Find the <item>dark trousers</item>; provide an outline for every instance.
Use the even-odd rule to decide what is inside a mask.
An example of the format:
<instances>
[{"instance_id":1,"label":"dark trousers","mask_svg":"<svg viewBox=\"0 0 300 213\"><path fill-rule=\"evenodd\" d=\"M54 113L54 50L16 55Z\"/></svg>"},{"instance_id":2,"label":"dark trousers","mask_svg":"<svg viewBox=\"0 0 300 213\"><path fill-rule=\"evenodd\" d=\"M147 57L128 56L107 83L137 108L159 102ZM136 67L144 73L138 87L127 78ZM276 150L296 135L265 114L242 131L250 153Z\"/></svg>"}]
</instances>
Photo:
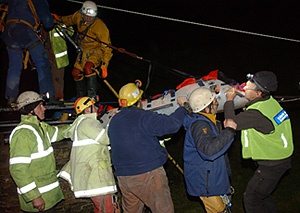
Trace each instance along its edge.
<instances>
[{"instance_id":1,"label":"dark trousers","mask_svg":"<svg viewBox=\"0 0 300 213\"><path fill-rule=\"evenodd\" d=\"M290 159L280 164L272 166L259 165L250 181L248 183L246 190L244 194L244 205L246 213L273 213L277 212L275 203L273 201L271 196L274 191L277 187L278 183L286 171L291 168L291 164Z\"/></svg>"}]
</instances>

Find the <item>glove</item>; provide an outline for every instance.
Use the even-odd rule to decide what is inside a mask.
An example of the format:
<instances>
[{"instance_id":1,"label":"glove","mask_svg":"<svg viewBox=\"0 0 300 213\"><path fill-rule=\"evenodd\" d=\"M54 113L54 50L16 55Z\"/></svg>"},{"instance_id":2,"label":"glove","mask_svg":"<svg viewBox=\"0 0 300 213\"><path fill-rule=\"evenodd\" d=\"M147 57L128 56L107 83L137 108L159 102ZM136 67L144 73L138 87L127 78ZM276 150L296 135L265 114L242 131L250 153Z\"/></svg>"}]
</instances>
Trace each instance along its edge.
<instances>
[{"instance_id":1,"label":"glove","mask_svg":"<svg viewBox=\"0 0 300 213\"><path fill-rule=\"evenodd\" d=\"M101 77L104 78L106 78L108 74L108 72L106 66L102 65L101 68L102 73L101 71Z\"/></svg>"},{"instance_id":2,"label":"glove","mask_svg":"<svg viewBox=\"0 0 300 213\"><path fill-rule=\"evenodd\" d=\"M52 17L56 20L60 19L58 18L60 17L56 14L52 14Z\"/></svg>"}]
</instances>

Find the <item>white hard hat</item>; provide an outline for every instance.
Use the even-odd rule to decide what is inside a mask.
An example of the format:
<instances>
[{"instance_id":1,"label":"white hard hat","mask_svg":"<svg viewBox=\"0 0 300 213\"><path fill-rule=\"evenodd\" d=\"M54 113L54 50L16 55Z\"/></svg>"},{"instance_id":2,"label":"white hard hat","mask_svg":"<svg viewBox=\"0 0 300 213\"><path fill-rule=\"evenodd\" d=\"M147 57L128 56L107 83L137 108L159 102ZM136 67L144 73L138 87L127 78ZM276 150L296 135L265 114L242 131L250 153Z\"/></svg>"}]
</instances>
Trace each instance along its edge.
<instances>
[{"instance_id":1,"label":"white hard hat","mask_svg":"<svg viewBox=\"0 0 300 213\"><path fill-rule=\"evenodd\" d=\"M85 1L83 4L81 9L82 13L88 16L92 17L96 17L97 16L98 8L97 10L97 5L92 1Z\"/></svg>"},{"instance_id":2,"label":"white hard hat","mask_svg":"<svg viewBox=\"0 0 300 213\"><path fill-rule=\"evenodd\" d=\"M42 96L37 93L33 91L28 91L21 93L18 97L16 102L17 104L17 106L18 110L19 110L28 105L33 103L43 101L43 100Z\"/></svg>"},{"instance_id":3,"label":"white hard hat","mask_svg":"<svg viewBox=\"0 0 300 213\"><path fill-rule=\"evenodd\" d=\"M214 92L212 92L208 89L204 87L202 87L195 89L190 95L189 99L189 103L192 110L195 113L199 112L206 108L208 105L212 103L215 97L216 96Z\"/></svg>"}]
</instances>

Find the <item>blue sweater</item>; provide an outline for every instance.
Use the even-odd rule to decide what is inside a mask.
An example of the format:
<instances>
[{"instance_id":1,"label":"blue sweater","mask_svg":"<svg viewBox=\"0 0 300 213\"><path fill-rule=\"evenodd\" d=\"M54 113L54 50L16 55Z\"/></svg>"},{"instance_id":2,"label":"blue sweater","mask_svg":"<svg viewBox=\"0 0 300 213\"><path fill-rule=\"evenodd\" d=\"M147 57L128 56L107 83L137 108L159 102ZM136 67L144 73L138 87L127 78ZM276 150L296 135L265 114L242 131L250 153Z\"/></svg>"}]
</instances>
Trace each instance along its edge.
<instances>
[{"instance_id":1,"label":"blue sweater","mask_svg":"<svg viewBox=\"0 0 300 213\"><path fill-rule=\"evenodd\" d=\"M159 114L155 112L145 110L134 107L130 107L128 108L121 108L120 112L113 116L109 125L108 134L110 139L112 154L112 161L115 171L116 176L131 176L145 173L164 165L168 158L168 154L166 149L160 145L157 137L175 133L179 130L182 125L186 111L183 107L179 107L175 112L170 115Z\"/></svg>"}]
</instances>

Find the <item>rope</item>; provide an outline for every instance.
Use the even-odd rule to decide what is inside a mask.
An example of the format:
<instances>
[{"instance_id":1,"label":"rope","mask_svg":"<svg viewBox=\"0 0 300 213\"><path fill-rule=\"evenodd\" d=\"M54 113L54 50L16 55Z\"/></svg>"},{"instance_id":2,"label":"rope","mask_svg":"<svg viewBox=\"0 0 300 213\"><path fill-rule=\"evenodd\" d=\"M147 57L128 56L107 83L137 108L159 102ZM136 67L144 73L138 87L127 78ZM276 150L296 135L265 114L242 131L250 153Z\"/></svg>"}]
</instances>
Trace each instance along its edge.
<instances>
[{"instance_id":1,"label":"rope","mask_svg":"<svg viewBox=\"0 0 300 213\"><path fill-rule=\"evenodd\" d=\"M251 35L256 36L265 37L274 39L283 40L287 41L300 43L300 40L293 39L282 37L265 34L252 32L248 31L241 30L230 28L223 27L212 25L201 23L190 21L173 18L162 16L155 15L144 13L127 10L116 8L106 6L98 5L96 6L105 9L111 10L139 15L149 17L161 19L170 21L183 23L188 24L211 28L220 30L234 32L238 33ZM82 2L74 0L67 0L67 1L75 3L79 3L82 4Z\"/></svg>"}]
</instances>

